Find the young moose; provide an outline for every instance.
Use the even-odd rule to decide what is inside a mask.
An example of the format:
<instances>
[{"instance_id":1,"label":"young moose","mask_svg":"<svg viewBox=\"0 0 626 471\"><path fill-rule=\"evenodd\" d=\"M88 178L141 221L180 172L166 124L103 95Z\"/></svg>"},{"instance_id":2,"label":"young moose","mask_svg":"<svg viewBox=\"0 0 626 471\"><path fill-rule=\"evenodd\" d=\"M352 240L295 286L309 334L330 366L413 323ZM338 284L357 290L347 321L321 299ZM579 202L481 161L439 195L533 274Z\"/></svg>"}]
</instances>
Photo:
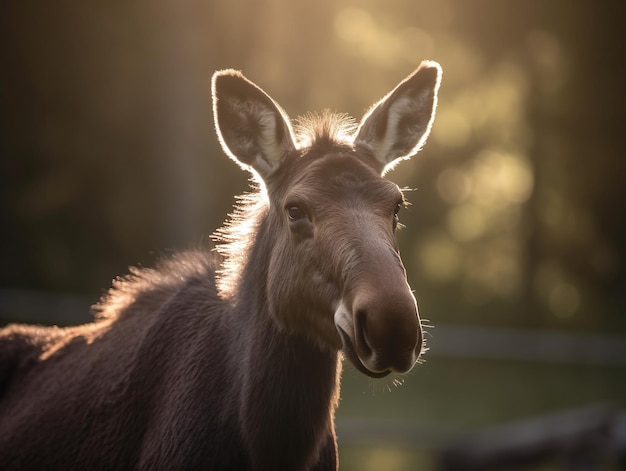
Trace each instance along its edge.
<instances>
[{"instance_id":1,"label":"young moose","mask_svg":"<svg viewBox=\"0 0 626 471\"><path fill-rule=\"evenodd\" d=\"M282 109L262 90L232 69L215 73L212 81L215 124L224 151L258 180L257 192L242 199L230 221L216 233L217 251L191 251L174 256L155 269L133 269L130 276L116 281L113 288L98 306L94 323L68 328L12 325L0 331L0 470L76 469L215 470L337 470L337 449L334 427L340 376L340 350L359 371L373 378L409 372L422 350L422 333L416 302L408 284L394 235L404 198L398 187L381 176L400 160L413 156L425 142L433 122L441 71L435 62L425 62L368 112L357 127L344 118L328 114L299 121L295 129Z\"/></svg>"}]
</instances>

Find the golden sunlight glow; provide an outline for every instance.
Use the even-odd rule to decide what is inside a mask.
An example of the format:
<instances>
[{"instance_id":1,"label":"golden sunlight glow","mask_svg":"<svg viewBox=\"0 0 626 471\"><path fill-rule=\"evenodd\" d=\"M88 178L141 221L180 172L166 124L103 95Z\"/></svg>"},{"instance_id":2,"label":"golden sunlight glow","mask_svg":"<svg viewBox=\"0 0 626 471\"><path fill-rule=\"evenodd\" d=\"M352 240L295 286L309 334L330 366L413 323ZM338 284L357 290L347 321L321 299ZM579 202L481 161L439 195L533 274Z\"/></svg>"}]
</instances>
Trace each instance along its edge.
<instances>
[{"instance_id":1,"label":"golden sunlight glow","mask_svg":"<svg viewBox=\"0 0 626 471\"><path fill-rule=\"evenodd\" d=\"M356 54L379 66L388 67L393 67L404 61L415 63L418 57L431 57L434 46L434 42L431 36L423 30L414 26L402 28L400 31L381 25L371 13L364 9L352 6L341 9L337 14L334 21L334 30L338 38L345 42L351 52Z\"/></svg>"},{"instance_id":2,"label":"golden sunlight glow","mask_svg":"<svg viewBox=\"0 0 626 471\"><path fill-rule=\"evenodd\" d=\"M528 161L524 156L490 150L484 150L464 166L447 168L438 175L435 186L441 198L452 206L445 218L447 234L434 233L423 245L419 258L424 275L436 281L448 281L459 277L463 280L469 303L480 304L495 296L506 297L519 291L521 280L522 254L519 227L522 206L532 193L535 182Z\"/></svg>"},{"instance_id":3,"label":"golden sunlight glow","mask_svg":"<svg viewBox=\"0 0 626 471\"><path fill-rule=\"evenodd\" d=\"M519 231L523 206L533 194L536 181L527 151L532 137L525 125L529 80L528 72L512 61L505 59L485 70L480 53L458 42L444 49L455 58L452 68L462 64L462 71L452 71L453 80L463 80L463 86L458 88L455 94L442 98L431 137L443 148L460 149L475 145L480 149L471 159L464 158L464 163L445 167L436 178L436 189L440 198L451 206L444 218L446 233L422 242L419 259L423 273L434 281L447 281L460 278L468 303L481 304L494 297L508 297L520 290L524 239ZM528 40L538 44L546 39L539 35ZM484 77L479 82L471 79L476 73Z\"/></svg>"}]
</instances>

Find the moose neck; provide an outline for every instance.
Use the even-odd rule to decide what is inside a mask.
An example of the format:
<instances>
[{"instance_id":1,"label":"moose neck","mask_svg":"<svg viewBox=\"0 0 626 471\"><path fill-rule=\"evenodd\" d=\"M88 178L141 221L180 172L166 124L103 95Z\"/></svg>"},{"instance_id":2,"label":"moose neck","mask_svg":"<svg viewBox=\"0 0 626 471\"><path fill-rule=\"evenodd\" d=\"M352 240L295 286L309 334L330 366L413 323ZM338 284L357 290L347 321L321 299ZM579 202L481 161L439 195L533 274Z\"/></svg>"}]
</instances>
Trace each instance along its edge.
<instances>
[{"instance_id":1,"label":"moose neck","mask_svg":"<svg viewBox=\"0 0 626 471\"><path fill-rule=\"evenodd\" d=\"M266 463L270 469L273 463L283 463L291 457L290 469L305 468L315 456L333 429L334 410L337 404L341 370L337 351L324 350L308 338L279 328L268 306L267 298L269 262L274 240L269 233L266 217L262 215L255 238L252 242L237 286L235 311L242 329L240 342L245 350L242 375L242 408L240 412L243 423L244 439L249 445L254 463ZM287 440L290 447L281 447L282 439ZM303 464L298 462L304 457L308 460Z\"/></svg>"}]
</instances>

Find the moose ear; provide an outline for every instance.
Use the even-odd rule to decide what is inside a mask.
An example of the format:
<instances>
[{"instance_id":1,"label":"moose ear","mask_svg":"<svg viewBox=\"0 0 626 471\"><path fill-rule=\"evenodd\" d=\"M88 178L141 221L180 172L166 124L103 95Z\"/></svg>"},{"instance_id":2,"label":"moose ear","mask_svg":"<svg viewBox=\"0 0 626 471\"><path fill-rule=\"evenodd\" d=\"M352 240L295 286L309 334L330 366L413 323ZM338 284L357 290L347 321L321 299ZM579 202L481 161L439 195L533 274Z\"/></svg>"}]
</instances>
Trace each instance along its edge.
<instances>
[{"instance_id":1,"label":"moose ear","mask_svg":"<svg viewBox=\"0 0 626 471\"><path fill-rule=\"evenodd\" d=\"M216 131L220 142L225 153L247 170L254 171L264 180L278 168L287 154L295 149L293 134L289 118L280 107L263 90L243 76L240 72L233 70L225 70L214 73L212 81L212 89L213 109Z\"/></svg>"},{"instance_id":2,"label":"moose ear","mask_svg":"<svg viewBox=\"0 0 626 471\"><path fill-rule=\"evenodd\" d=\"M363 118L358 128L354 142L354 146L363 146L370 149L381 166L383 174L401 160L408 159L417 153L424 144L429 134L434 119L437 100L437 94L441 79L442 70L438 63L431 61L423 61L418 68L386 96L372 107Z\"/></svg>"}]
</instances>

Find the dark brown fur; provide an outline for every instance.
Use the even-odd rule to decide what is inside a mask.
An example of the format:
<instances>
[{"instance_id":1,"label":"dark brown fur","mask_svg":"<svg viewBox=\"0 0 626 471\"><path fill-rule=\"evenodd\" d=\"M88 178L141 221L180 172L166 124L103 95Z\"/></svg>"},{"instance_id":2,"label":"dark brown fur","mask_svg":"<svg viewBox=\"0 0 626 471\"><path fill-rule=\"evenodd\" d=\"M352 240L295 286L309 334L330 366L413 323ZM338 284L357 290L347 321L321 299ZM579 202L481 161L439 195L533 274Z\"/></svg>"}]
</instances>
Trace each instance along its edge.
<instances>
[{"instance_id":1,"label":"dark brown fur","mask_svg":"<svg viewBox=\"0 0 626 471\"><path fill-rule=\"evenodd\" d=\"M218 251L187 251L164 261L156 269L133 269L128 277L120 279L99 305L94 323L67 328L14 325L0 330L0 470L86 469L336 470L337 450L333 420L338 397L341 368L339 353L341 347L360 370L375 377L385 375L367 368L383 361L386 369L404 372L413 352L377 349L375 342L384 335L393 335L419 353L421 342L417 312L402 313L415 304L407 285L396 281L405 279L391 227L398 188L380 176L381 169L396 160L380 161L370 136L355 144L341 137L344 122L328 115L301 128L298 138L291 135L290 124L279 125L275 133L251 133L251 124L238 128L237 123L217 122L225 148L244 166L255 169L261 177L260 190L246 197L224 229L217 232ZM220 75L238 86L232 94L215 89L216 94L236 101L232 109L261 128L282 113L233 72ZM338 332L332 316L339 301L354 307L357 317L367 318L368 332ZM286 215L285 201L296 196L308 207L308 218L295 222ZM278 164L271 151L280 144L288 150ZM364 335L366 349L373 347L375 360L362 360ZM234 151L239 144L250 152L245 157ZM384 312L394 316L391 326L385 325ZM382 282L381 297L370 294ZM429 82L435 94L438 80ZM396 344L385 336L383 344ZM215 108L221 120L225 111ZM256 154L256 146L268 155Z\"/></svg>"}]
</instances>

